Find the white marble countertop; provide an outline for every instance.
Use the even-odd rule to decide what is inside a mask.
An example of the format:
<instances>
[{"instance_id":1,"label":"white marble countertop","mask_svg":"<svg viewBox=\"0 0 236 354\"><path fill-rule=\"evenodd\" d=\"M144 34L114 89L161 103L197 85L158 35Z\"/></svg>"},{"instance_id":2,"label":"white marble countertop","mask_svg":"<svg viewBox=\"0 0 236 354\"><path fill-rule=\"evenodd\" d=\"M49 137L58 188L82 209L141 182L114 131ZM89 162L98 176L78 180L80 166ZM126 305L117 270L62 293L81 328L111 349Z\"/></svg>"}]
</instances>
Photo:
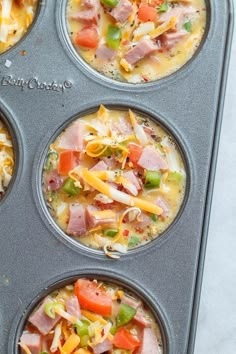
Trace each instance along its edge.
<instances>
[{"instance_id":1,"label":"white marble countertop","mask_svg":"<svg viewBox=\"0 0 236 354\"><path fill-rule=\"evenodd\" d=\"M214 191L207 247L200 307L196 340L195 350L194 354L236 354L236 31L235 29L232 49L226 96L217 167Z\"/></svg>"}]
</instances>

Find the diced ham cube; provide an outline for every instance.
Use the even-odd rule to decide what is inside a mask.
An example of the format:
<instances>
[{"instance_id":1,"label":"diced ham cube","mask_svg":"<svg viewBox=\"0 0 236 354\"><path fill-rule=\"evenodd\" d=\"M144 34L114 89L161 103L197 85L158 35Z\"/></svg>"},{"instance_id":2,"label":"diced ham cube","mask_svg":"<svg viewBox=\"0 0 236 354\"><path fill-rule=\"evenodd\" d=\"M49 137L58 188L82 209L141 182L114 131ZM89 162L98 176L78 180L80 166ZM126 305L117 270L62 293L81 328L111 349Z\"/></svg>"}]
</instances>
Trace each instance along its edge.
<instances>
[{"instance_id":1,"label":"diced ham cube","mask_svg":"<svg viewBox=\"0 0 236 354\"><path fill-rule=\"evenodd\" d=\"M121 302L134 308L134 309L138 309L138 307L140 307L142 303L140 302L142 301L138 300L126 295L124 295Z\"/></svg>"},{"instance_id":2,"label":"diced ham cube","mask_svg":"<svg viewBox=\"0 0 236 354\"><path fill-rule=\"evenodd\" d=\"M99 0L82 0L81 5L87 8L94 8L96 9L100 7L100 3Z\"/></svg>"},{"instance_id":3,"label":"diced ham cube","mask_svg":"<svg viewBox=\"0 0 236 354\"><path fill-rule=\"evenodd\" d=\"M108 168L107 164L103 161L102 160L100 161L95 165L91 168L90 167L90 171L104 171L108 169Z\"/></svg>"},{"instance_id":4,"label":"diced ham cube","mask_svg":"<svg viewBox=\"0 0 236 354\"><path fill-rule=\"evenodd\" d=\"M153 170L151 171L162 170L166 170L168 169L168 165L164 158L161 155L155 148L151 146L148 146L144 148L142 154L139 159L138 161L138 165L147 170Z\"/></svg>"},{"instance_id":5,"label":"diced ham cube","mask_svg":"<svg viewBox=\"0 0 236 354\"><path fill-rule=\"evenodd\" d=\"M97 208L93 206L88 206L87 209L87 219L89 227L92 228L102 225L107 225L116 223L116 213L110 210L100 210Z\"/></svg>"},{"instance_id":6,"label":"diced ham cube","mask_svg":"<svg viewBox=\"0 0 236 354\"><path fill-rule=\"evenodd\" d=\"M78 319L80 319L81 315L80 305L78 300L77 296L73 295L66 301L66 309L69 314L76 317Z\"/></svg>"},{"instance_id":7,"label":"diced ham cube","mask_svg":"<svg viewBox=\"0 0 236 354\"><path fill-rule=\"evenodd\" d=\"M97 59L103 60L105 61L109 61L113 60L116 55L116 51L110 48L109 48L105 45L100 45L97 49L96 51L96 55Z\"/></svg>"},{"instance_id":8,"label":"diced ham cube","mask_svg":"<svg viewBox=\"0 0 236 354\"><path fill-rule=\"evenodd\" d=\"M89 24L93 24L92 23L96 24L98 20L98 16L99 12L100 4L99 0L82 0L81 4L85 9L85 10L80 11L71 16L72 19L78 21Z\"/></svg>"},{"instance_id":9,"label":"diced ham cube","mask_svg":"<svg viewBox=\"0 0 236 354\"><path fill-rule=\"evenodd\" d=\"M59 141L57 144L57 148L68 150L77 151L82 151L84 147L84 136L86 132L86 127L83 121L76 121L70 126L66 129L64 133L60 135Z\"/></svg>"},{"instance_id":10,"label":"diced ham cube","mask_svg":"<svg viewBox=\"0 0 236 354\"><path fill-rule=\"evenodd\" d=\"M52 298L48 297L47 297L40 306L29 318L29 322L35 326L39 331L42 335L47 335L60 319L61 317L58 315L55 316L55 320L46 315L46 314L44 310L46 304L51 303L53 302Z\"/></svg>"},{"instance_id":11,"label":"diced ham cube","mask_svg":"<svg viewBox=\"0 0 236 354\"><path fill-rule=\"evenodd\" d=\"M77 13L70 17L73 19L73 20L88 24L96 24L98 19L98 12L96 9L92 8L92 9L85 10L77 12Z\"/></svg>"},{"instance_id":12,"label":"diced ham cube","mask_svg":"<svg viewBox=\"0 0 236 354\"><path fill-rule=\"evenodd\" d=\"M75 203L76 204L70 204L69 209L69 222L67 228L67 233L72 236L80 236L86 233L87 229L86 225L85 210L83 206Z\"/></svg>"},{"instance_id":13,"label":"diced ham cube","mask_svg":"<svg viewBox=\"0 0 236 354\"><path fill-rule=\"evenodd\" d=\"M146 327L150 327L151 325L151 320L145 317L141 309L138 309L134 317L134 320L140 325L146 328Z\"/></svg>"},{"instance_id":14,"label":"diced ham cube","mask_svg":"<svg viewBox=\"0 0 236 354\"><path fill-rule=\"evenodd\" d=\"M162 47L164 47L166 49L170 49L175 46L178 42L186 36L186 32L184 31L177 31L179 32L175 32L167 33L162 35L161 38Z\"/></svg>"},{"instance_id":15,"label":"diced ham cube","mask_svg":"<svg viewBox=\"0 0 236 354\"><path fill-rule=\"evenodd\" d=\"M138 191L142 190L141 189L141 187L138 177L136 177L133 171L126 171L128 172L124 172L124 176L128 181L132 183L137 190Z\"/></svg>"},{"instance_id":16,"label":"diced ham cube","mask_svg":"<svg viewBox=\"0 0 236 354\"><path fill-rule=\"evenodd\" d=\"M59 176L57 171L55 170L45 173L44 180L44 185L46 190L48 191L52 191L59 190L62 186L64 182L63 178L60 176Z\"/></svg>"},{"instance_id":17,"label":"diced ham cube","mask_svg":"<svg viewBox=\"0 0 236 354\"><path fill-rule=\"evenodd\" d=\"M131 135L133 131L132 127L130 123L127 118L123 117L119 117L119 119L118 120L113 122L112 127L112 131L114 131L119 134L126 135Z\"/></svg>"},{"instance_id":18,"label":"diced ham cube","mask_svg":"<svg viewBox=\"0 0 236 354\"><path fill-rule=\"evenodd\" d=\"M132 65L139 61L140 60L156 51L158 48L158 47L151 39L147 38L142 38L136 46L128 51L124 56L124 58L128 63L128 64Z\"/></svg>"},{"instance_id":19,"label":"diced ham cube","mask_svg":"<svg viewBox=\"0 0 236 354\"><path fill-rule=\"evenodd\" d=\"M146 214L142 212L142 213L139 218L140 220L141 221L136 221L136 223L132 225L135 225L133 226L138 227L142 229L146 228L149 224L150 226L151 219L149 218L151 217Z\"/></svg>"},{"instance_id":20,"label":"diced ham cube","mask_svg":"<svg viewBox=\"0 0 236 354\"><path fill-rule=\"evenodd\" d=\"M117 22L124 23L132 13L133 12L133 8L131 2L128 0L120 0L117 6L114 7L110 13L111 16L114 17Z\"/></svg>"},{"instance_id":21,"label":"diced ham cube","mask_svg":"<svg viewBox=\"0 0 236 354\"><path fill-rule=\"evenodd\" d=\"M96 354L101 354L111 350L112 348L112 343L109 339L105 339L103 342L98 344L93 347L93 353Z\"/></svg>"},{"instance_id":22,"label":"diced ham cube","mask_svg":"<svg viewBox=\"0 0 236 354\"><path fill-rule=\"evenodd\" d=\"M181 30L185 21L191 17L197 11L196 8L195 8L191 6L177 6L179 7L168 8L170 9L166 12L161 14L158 20L159 24L160 23L168 22L172 16L177 18L177 20L176 30Z\"/></svg>"},{"instance_id":23,"label":"diced ham cube","mask_svg":"<svg viewBox=\"0 0 236 354\"><path fill-rule=\"evenodd\" d=\"M118 167L118 163L116 159L113 157L103 157L102 159L110 169L116 169Z\"/></svg>"},{"instance_id":24,"label":"diced ham cube","mask_svg":"<svg viewBox=\"0 0 236 354\"><path fill-rule=\"evenodd\" d=\"M41 352L41 337L39 334L33 333L23 333L23 334L20 339L20 343L21 343L27 346L28 349L30 350L31 354L40 354Z\"/></svg>"},{"instance_id":25,"label":"diced ham cube","mask_svg":"<svg viewBox=\"0 0 236 354\"><path fill-rule=\"evenodd\" d=\"M163 211L161 215L161 216L166 217L168 216L170 211L170 207L167 203L162 197L158 197L156 201L156 205L158 205L161 209L162 207Z\"/></svg>"},{"instance_id":26,"label":"diced ham cube","mask_svg":"<svg viewBox=\"0 0 236 354\"><path fill-rule=\"evenodd\" d=\"M140 348L138 349L137 354L161 354L162 352L161 348L160 347L155 334L152 328L144 328L142 341L141 344Z\"/></svg>"}]
</instances>

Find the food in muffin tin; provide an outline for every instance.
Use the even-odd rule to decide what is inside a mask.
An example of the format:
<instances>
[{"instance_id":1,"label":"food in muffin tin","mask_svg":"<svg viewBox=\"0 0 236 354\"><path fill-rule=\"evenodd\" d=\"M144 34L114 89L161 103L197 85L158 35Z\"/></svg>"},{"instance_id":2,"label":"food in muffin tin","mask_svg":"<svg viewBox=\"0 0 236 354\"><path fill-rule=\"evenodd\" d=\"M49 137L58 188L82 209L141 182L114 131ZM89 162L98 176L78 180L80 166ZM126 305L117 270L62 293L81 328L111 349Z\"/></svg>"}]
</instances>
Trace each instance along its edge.
<instances>
[{"instance_id":1,"label":"food in muffin tin","mask_svg":"<svg viewBox=\"0 0 236 354\"><path fill-rule=\"evenodd\" d=\"M120 257L114 251L125 253L130 249L147 243L162 233L174 220L181 206L184 196L186 180L184 163L178 147L169 134L158 124L146 116L142 115L131 110L108 110L102 105L98 111L73 121L56 139L50 146L44 165L43 176L43 190L47 205L54 219L64 232L87 246L104 251L110 257Z\"/></svg>"},{"instance_id":2,"label":"food in muffin tin","mask_svg":"<svg viewBox=\"0 0 236 354\"><path fill-rule=\"evenodd\" d=\"M51 293L42 301L29 317L19 342L22 353L72 354L129 354L133 353L146 354L162 354L163 350L160 329L151 312L143 302L143 301L119 286L102 281L84 278L80 278L74 283Z\"/></svg>"},{"instance_id":3,"label":"food in muffin tin","mask_svg":"<svg viewBox=\"0 0 236 354\"><path fill-rule=\"evenodd\" d=\"M156 80L171 74L183 66L194 54L202 39L206 23L206 6L204 0L83 0L68 0L67 9L67 16L68 30L72 42L81 57L92 67L103 74L115 80L136 83L146 82Z\"/></svg>"},{"instance_id":4,"label":"food in muffin tin","mask_svg":"<svg viewBox=\"0 0 236 354\"><path fill-rule=\"evenodd\" d=\"M0 121L0 202L3 197L7 189L12 177L14 166L14 156L12 142L11 138L7 129L1 120Z\"/></svg>"},{"instance_id":5,"label":"food in muffin tin","mask_svg":"<svg viewBox=\"0 0 236 354\"><path fill-rule=\"evenodd\" d=\"M38 0L0 0L0 54L8 50L20 40L24 35L31 24L34 18L36 11Z\"/></svg>"}]
</instances>

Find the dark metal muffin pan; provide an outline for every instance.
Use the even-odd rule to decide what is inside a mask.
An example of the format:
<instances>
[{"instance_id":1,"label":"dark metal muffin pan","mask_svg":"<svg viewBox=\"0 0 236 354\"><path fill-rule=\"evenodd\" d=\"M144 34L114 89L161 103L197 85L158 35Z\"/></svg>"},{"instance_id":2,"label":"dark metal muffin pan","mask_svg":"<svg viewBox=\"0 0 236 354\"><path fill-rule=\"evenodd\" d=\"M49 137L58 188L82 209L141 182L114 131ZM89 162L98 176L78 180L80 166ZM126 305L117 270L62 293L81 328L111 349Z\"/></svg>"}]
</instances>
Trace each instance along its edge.
<instances>
[{"instance_id":1,"label":"dark metal muffin pan","mask_svg":"<svg viewBox=\"0 0 236 354\"><path fill-rule=\"evenodd\" d=\"M175 74L156 82L140 85L124 84L108 81L92 70L84 69L72 60L58 27L60 11L63 0L46 0L41 5L40 12L29 34L17 45L8 52L0 56L0 110L8 123L14 140L16 159L15 174L8 192L0 205L0 322L0 354L16 354L20 332L28 312L50 286L63 285L67 276L74 280L76 276L95 276L123 284L143 297L155 312L163 332L166 354L192 353L193 351L208 225L227 73L233 23L232 1L208 1L208 26L204 41L195 57ZM109 259L97 252L92 252L82 247L77 247L61 237L52 225L50 219L46 218L39 192L40 166L47 145L55 132L74 116L98 107L101 103L105 105L133 107L148 114L155 119L160 118L160 122L176 137L183 151L188 169L188 190L182 210L175 222L161 237L143 247L128 253L117 260ZM10 69L5 66L6 58L11 61ZM24 49L25 55L19 54Z\"/></svg>"}]
</instances>

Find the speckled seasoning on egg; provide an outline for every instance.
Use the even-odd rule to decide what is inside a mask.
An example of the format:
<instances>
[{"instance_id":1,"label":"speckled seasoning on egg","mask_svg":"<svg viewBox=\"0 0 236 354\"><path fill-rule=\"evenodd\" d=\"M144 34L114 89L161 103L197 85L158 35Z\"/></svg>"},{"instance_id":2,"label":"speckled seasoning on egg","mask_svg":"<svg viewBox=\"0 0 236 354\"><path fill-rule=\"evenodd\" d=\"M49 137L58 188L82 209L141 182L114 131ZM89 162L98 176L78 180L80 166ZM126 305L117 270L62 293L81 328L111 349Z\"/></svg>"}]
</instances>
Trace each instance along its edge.
<instances>
[{"instance_id":1,"label":"speckled seasoning on egg","mask_svg":"<svg viewBox=\"0 0 236 354\"><path fill-rule=\"evenodd\" d=\"M69 125L56 139L50 146L44 165L43 178L43 191L46 202L52 216L61 229L68 235L89 247L102 250L109 256L114 256L112 250L125 254L128 250L147 243L161 234L173 221L178 213L184 198L186 181L185 166L178 147L169 134L157 123L147 117L129 110L108 110L102 105L98 111L78 119Z\"/></svg>"},{"instance_id":2,"label":"speckled seasoning on egg","mask_svg":"<svg viewBox=\"0 0 236 354\"><path fill-rule=\"evenodd\" d=\"M136 1L128 0L68 0L66 13L68 30L72 42L79 55L94 69L112 79L132 83L137 83L153 81L169 75L175 72L191 59L199 46L205 30L206 20L206 6L204 0L141 0Z\"/></svg>"},{"instance_id":3,"label":"speckled seasoning on egg","mask_svg":"<svg viewBox=\"0 0 236 354\"><path fill-rule=\"evenodd\" d=\"M11 180L14 169L14 154L12 142L11 137L6 127L0 118L0 202L3 197L6 191Z\"/></svg>"},{"instance_id":4,"label":"speckled seasoning on egg","mask_svg":"<svg viewBox=\"0 0 236 354\"><path fill-rule=\"evenodd\" d=\"M148 353L163 354L162 340L160 329L153 315L144 302L121 287L104 281L92 280L85 278L80 278L75 282L65 287L55 291L43 299L34 311L30 315L20 338L19 345L23 353L72 354L130 354L135 353L144 354Z\"/></svg>"},{"instance_id":5,"label":"speckled seasoning on egg","mask_svg":"<svg viewBox=\"0 0 236 354\"><path fill-rule=\"evenodd\" d=\"M16 44L25 34L32 23L34 19L38 4L38 0L0 0L0 54L6 51Z\"/></svg>"}]
</instances>

